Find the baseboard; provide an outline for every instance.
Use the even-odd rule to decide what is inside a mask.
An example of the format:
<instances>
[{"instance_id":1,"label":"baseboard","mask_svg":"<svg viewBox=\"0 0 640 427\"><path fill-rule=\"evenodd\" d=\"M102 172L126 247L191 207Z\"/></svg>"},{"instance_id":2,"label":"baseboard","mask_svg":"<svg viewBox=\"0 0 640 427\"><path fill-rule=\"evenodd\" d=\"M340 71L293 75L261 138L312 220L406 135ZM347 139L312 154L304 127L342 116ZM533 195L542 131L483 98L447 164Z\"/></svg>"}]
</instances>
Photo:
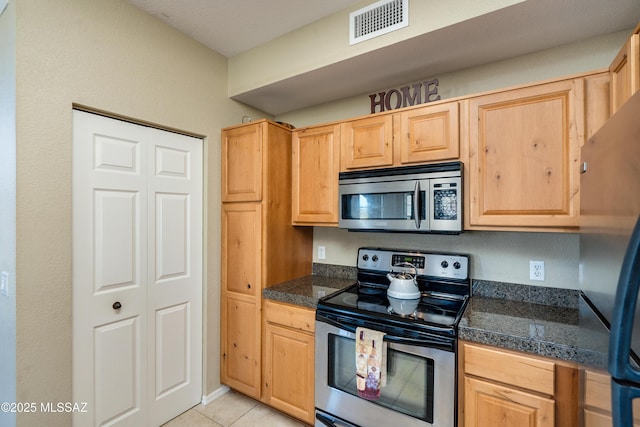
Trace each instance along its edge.
<instances>
[{"instance_id":1,"label":"baseboard","mask_svg":"<svg viewBox=\"0 0 640 427\"><path fill-rule=\"evenodd\" d=\"M230 388L224 385L219 388L208 395L203 395L202 398L201 403L206 406L208 404L212 402L230 390Z\"/></svg>"}]
</instances>

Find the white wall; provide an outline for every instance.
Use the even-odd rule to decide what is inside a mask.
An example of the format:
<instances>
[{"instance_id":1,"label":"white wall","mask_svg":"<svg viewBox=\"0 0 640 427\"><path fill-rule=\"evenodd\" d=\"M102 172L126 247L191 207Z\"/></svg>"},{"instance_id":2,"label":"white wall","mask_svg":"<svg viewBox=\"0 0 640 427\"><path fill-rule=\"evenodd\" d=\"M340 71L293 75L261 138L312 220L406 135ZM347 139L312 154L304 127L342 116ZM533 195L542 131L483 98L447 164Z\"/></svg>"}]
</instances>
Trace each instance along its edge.
<instances>
[{"instance_id":1,"label":"white wall","mask_svg":"<svg viewBox=\"0 0 640 427\"><path fill-rule=\"evenodd\" d=\"M624 31L597 37L543 51L477 67L457 71L441 75L431 75L427 69L422 80L439 79L439 93L442 100L523 84L606 68L631 34L632 29ZM393 87L384 87L371 90L367 93L333 102L280 115L276 119L289 123L297 127L302 127L370 114L370 102L369 95L390 89ZM405 82L409 84L417 82Z\"/></svg>"},{"instance_id":2,"label":"white wall","mask_svg":"<svg viewBox=\"0 0 640 427\"><path fill-rule=\"evenodd\" d=\"M0 17L0 272L8 272L10 287L8 297L0 294L0 402L16 402L16 314L15 310L16 302L15 282L16 276L16 172L15 81L16 42L15 33L15 6L11 3ZM15 424L15 414L0 411L0 425L9 426Z\"/></svg>"},{"instance_id":3,"label":"white wall","mask_svg":"<svg viewBox=\"0 0 640 427\"><path fill-rule=\"evenodd\" d=\"M351 232L334 228L322 227L314 227L314 262L332 264L355 266L357 249L364 246L451 252L471 255L470 276L475 279L573 289L578 289L579 234L468 231L456 236L444 235L420 235L416 234ZM529 281L529 260L545 261L545 282ZM326 247L326 260L317 259L317 248L320 244Z\"/></svg>"},{"instance_id":4,"label":"white wall","mask_svg":"<svg viewBox=\"0 0 640 427\"><path fill-rule=\"evenodd\" d=\"M72 257L71 216L72 107L75 103L199 135L205 136L205 255L205 367L204 393L210 393L219 387L219 366L220 162L219 137L221 128L241 122L242 115L261 117L260 112L229 100L227 93L228 72L227 59L132 6L126 0L11 0L16 9L17 53L17 258L16 263L17 291L17 402L71 402L72 345L71 290ZM71 426L71 414L39 414L18 414L17 426Z\"/></svg>"},{"instance_id":5,"label":"white wall","mask_svg":"<svg viewBox=\"0 0 640 427\"><path fill-rule=\"evenodd\" d=\"M406 40L520 3L525 0L460 0L444 2L440 0L410 0L409 25L396 31L353 45L349 45L349 16L351 12L372 4L373 0L362 0L357 3L333 14L231 58L229 62L230 71L229 92L231 96L333 64Z\"/></svg>"}]
</instances>

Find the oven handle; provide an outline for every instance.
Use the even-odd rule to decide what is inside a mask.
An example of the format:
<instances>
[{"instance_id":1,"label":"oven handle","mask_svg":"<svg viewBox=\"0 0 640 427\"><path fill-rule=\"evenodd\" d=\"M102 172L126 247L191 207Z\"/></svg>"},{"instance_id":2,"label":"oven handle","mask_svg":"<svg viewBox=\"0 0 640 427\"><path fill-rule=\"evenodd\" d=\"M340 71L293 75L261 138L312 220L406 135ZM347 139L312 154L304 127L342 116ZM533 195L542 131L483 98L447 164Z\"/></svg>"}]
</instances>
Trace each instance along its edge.
<instances>
[{"instance_id":1,"label":"oven handle","mask_svg":"<svg viewBox=\"0 0 640 427\"><path fill-rule=\"evenodd\" d=\"M339 422L338 420L332 419L329 418L321 414L317 413L316 414L316 419L322 423L324 425L328 427L340 427L342 426L347 427L351 427L351 425L344 424Z\"/></svg>"},{"instance_id":2,"label":"oven handle","mask_svg":"<svg viewBox=\"0 0 640 427\"><path fill-rule=\"evenodd\" d=\"M453 352L455 351L455 339L429 334L423 338L413 338L386 334L384 337L384 341L395 344L402 344L414 346L433 348L446 351ZM356 330L356 326L344 323L336 319L325 316L322 316L318 321L326 323L335 327L355 334ZM377 330L375 325L368 325L366 323L361 326L376 330Z\"/></svg>"}]
</instances>

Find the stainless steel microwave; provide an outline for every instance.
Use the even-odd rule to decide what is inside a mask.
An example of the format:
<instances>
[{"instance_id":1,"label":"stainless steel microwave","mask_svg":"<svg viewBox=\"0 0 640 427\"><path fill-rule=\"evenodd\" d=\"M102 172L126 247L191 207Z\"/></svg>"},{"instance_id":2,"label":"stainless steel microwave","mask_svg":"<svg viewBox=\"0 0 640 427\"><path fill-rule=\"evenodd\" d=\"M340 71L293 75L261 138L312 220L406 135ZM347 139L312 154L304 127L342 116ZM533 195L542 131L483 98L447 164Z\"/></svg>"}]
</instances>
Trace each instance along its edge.
<instances>
[{"instance_id":1,"label":"stainless steel microwave","mask_svg":"<svg viewBox=\"0 0 640 427\"><path fill-rule=\"evenodd\" d=\"M462 174L462 162L457 162L360 171L344 172L339 174L339 227L351 230L457 234L462 232L462 207L463 203Z\"/></svg>"}]
</instances>

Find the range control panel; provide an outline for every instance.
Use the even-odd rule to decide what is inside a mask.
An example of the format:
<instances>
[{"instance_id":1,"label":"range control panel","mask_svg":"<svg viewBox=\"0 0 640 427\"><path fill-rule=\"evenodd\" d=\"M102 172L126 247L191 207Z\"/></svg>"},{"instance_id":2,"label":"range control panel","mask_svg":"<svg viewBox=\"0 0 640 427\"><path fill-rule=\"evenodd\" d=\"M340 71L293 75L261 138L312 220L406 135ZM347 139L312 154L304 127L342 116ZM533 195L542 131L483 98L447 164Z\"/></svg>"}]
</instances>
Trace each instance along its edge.
<instances>
[{"instance_id":1,"label":"range control panel","mask_svg":"<svg viewBox=\"0 0 640 427\"><path fill-rule=\"evenodd\" d=\"M419 276L430 276L443 278L464 280L468 279L469 259L468 255L454 254L446 254L416 251L373 248L360 248L358 252L358 259L357 268L365 270L370 270L382 272L402 272L415 273L416 269Z\"/></svg>"}]
</instances>

